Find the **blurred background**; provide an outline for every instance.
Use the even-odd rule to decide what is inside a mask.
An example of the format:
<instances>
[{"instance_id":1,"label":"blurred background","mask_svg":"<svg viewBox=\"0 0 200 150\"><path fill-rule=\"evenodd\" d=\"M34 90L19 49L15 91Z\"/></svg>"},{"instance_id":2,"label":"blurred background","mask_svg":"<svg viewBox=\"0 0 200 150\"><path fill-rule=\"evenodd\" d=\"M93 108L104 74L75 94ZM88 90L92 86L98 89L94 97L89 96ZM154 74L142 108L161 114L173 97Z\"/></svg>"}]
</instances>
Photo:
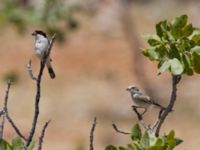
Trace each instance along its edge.
<instances>
[{"instance_id":1,"label":"blurred background","mask_svg":"<svg viewBox=\"0 0 200 150\"><path fill-rule=\"evenodd\" d=\"M125 91L126 87L132 84L138 85L143 91L152 96L163 105L167 105L171 90L171 77L168 72L157 77L157 64L148 60L141 55L140 48L148 47L142 35L155 34L155 24L161 20L170 19L186 13L189 17L189 22L192 22L194 26L200 27L200 21L199 17L200 7L200 1L196 0L79 0L1 0L0 5L0 83L1 107L2 105L7 80L12 79L15 83L10 90L9 105L9 110L10 114L23 133L27 134L30 129L32 120L35 92L35 82L30 79L26 69L26 65L30 59L32 59L34 73L37 74L39 67L39 61L34 54L32 32L37 29L44 30L50 35L57 32L57 39L52 50L53 67L56 73L56 80L51 80L46 70L44 74L42 84L41 109L36 138L40 135L41 128L48 119L52 120L47 130L45 140L43 146L43 150L84 150L89 149L89 134L93 119L96 115L97 119L97 124L94 141L95 149L100 150L104 149L106 145L110 144L119 145L127 145L130 141L129 136L117 134L112 128L111 124L116 123L120 129L128 132L137 121L135 114L131 109L132 104L129 93ZM178 137L184 140L183 144L177 147L177 150L188 149L198 150L200 140L199 136L200 110L200 100L199 90L200 77L196 75L192 77L183 76L183 80L178 86L178 97L173 113L169 115L162 129L162 132L168 132L173 128L176 132ZM7 122L4 137L11 140L16 134ZM150 123L154 121L157 113L153 108L145 117L146 122Z\"/></svg>"}]
</instances>

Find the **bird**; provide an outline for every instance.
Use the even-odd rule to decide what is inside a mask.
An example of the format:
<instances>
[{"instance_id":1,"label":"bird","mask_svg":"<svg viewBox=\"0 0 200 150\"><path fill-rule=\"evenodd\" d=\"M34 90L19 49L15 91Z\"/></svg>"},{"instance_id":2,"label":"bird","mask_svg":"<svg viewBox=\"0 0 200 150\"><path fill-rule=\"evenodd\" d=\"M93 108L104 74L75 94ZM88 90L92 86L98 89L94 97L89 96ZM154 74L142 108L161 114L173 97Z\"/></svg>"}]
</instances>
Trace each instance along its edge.
<instances>
[{"instance_id":1,"label":"bird","mask_svg":"<svg viewBox=\"0 0 200 150\"><path fill-rule=\"evenodd\" d=\"M34 50L35 48L35 53L38 57L41 60L39 61L43 61L44 57L44 56L47 52L49 48L50 44L50 42L46 33L40 30L36 30L31 34L35 37ZM56 78L54 77L56 76L51 64L51 60L52 61L49 55L48 58L46 60L46 64L49 74L52 79Z\"/></svg>"},{"instance_id":2,"label":"bird","mask_svg":"<svg viewBox=\"0 0 200 150\"><path fill-rule=\"evenodd\" d=\"M142 108L146 110L142 113L144 114L147 110L149 108L152 106L157 106L155 107L162 109L160 110L165 110L166 108L152 100L149 96L143 94L138 87L134 85L131 85L127 87L126 90L130 92L131 96L132 99L134 103L136 108Z\"/></svg>"}]
</instances>

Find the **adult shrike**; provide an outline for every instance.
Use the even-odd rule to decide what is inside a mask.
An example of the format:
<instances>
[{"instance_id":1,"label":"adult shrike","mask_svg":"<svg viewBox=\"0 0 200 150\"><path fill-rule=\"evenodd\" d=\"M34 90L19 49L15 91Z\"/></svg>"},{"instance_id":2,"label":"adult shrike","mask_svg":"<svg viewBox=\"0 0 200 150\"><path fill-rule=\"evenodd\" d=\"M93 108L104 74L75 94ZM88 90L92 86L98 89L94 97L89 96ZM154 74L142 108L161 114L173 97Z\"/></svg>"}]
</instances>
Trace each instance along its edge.
<instances>
[{"instance_id":1,"label":"adult shrike","mask_svg":"<svg viewBox=\"0 0 200 150\"><path fill-rule=\"evenodd\" d=\"M167 109L154 101L148 96L144 95L139 89L139 88L134 85L130 85L132 86L129 86L126 90L130 92L131 93L131 97L133 101L137 108L144 108L145 110L144 114L150 106L157 106L155 107L159 108L163 110L163 109Z\"/></svg>"},{"instance_id":2,"label":"adult shrike","mask_svg":"<svg viewBox=\"0 0 200 150\"><path fill-rule=\"evenodd\" d=\"M35 36L35 40L34 47L36 55L38 56L41 61L42 61L43 58L44 60L44 55L48 50L50 43L50 42L45 32L44 32L40 30L37 30L33 32L32 35ZM46 65L50 76L53 80L55 78L55 74L51 64L51 60L50 55L46 60Z\"/></svg>"}]
</instances>

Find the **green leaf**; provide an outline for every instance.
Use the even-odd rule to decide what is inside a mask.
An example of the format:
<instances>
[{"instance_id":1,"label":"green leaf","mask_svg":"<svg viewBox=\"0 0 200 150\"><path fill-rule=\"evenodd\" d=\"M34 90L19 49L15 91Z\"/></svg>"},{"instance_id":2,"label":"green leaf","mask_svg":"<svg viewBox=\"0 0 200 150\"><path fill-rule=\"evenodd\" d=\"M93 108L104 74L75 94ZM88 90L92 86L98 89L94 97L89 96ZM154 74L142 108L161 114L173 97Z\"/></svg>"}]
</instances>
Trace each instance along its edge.
<instances>
[{"instance_id":1,"label":"green leaf","mask_svg":"<svg viewBox=\"0 0 200 150\"><path fill-rule=\"evenodd\" d=\"M196 73L200 74L200 54L196 53L198 52L194 52L192 53L193 59L193 67Z\"/></svg>"},{"instance_id":2,"label":"green leaf","mask_svg":"<svg viewBox=\"0 0 200 150\"><path fill-rule=\"evenodd\" d=\"M170 148L174 148L176 145L176 140L174 139L169 139L171 140L167 140L167 143Z\"/></svg>"},{"instance_id":3,"label":"green leaf","mask_svg":"<svg viewBox=\"0 0 200 150\"><path fill-rule=\"evenodd\" d=\"M130 144L128 144L127 149L128 150L138 150L138 147L134 146Z\"/></svg>"},{"instance_id":4,"label":"green leaf","mask_svg":"<svg viewBox=\"0 0 200 150\"><path fill-rule=\"evenodd\" d=\"M165 38L163 39L168 40L168 33L167 35L168 28L168 24L167 20L163 20L165 21L162 21L157 24L156 25L156 31L157 35L161 38Z\"/></svg>"},{"instance_id":5,"label":"green leaf","mask_svg":"<svg viewBox=\"0 0 200 150\"><path fill-rule=\"evenodd\" d=\"M117 150L117 148L116 147L112 145L108 145L105 149L106 150Z\"/></svg>"},{"instance_id":6,"label":"green leaf","mask_svg":"<svg viewBox=\"0 0 200 150\"><path fill-rule=\"evenodd\" d=\"M155 146L163 146L164 144L162 139L158 138L155 144Z\"/></svg>"},{"instance_id":7,"label":"green leaf","mask_svg":"<svg viewBox=\"0 0 200 150\"><path fill-rule=\"evenodd\" d=\"M200 34L196 34L192 36L192 40L196 42L200 40Z\"/></svg>"},{"instance_id":8,"label":"green leaf","mask_svg":"<svg viewBox=\"0 0 200 150\"><path fill-rule=\"evenodd\" d=\"M176 58L180 60L180 53L175 44L171 44L170 46L169 55L170 58Z\"/></svg>"},{"instance_id":9,"label":"green leaf","mask_svg":"<svg viewBox=\"0 0 200 150\"><path fill-rule=\"evenodd\" d=\"M190 50L191 52L195 52L199 54L200 54L200 46L196 46L194 47Z\"/></svg>"},{"instance_id":10,"label":"green leaf","mask_svg":"<svg viewBox=\"0 0 200 150\"><path fill-rule=\"evenodd\" d=\"M8 144L5 140L2 139L0 145L0 150L7 150Z\"/></svg>"},{"instance_id":11,"label":"green leaf","mask_svg":"<svg viewBox=\"0 0 200 150\"><path fill-rule=\"evenodd\" d=\"M18 137L17 137L12 140L12 144L13 150L22 150L23 148L23 143L22 139L21 139Z\"/></svg>"},{"instance_id":12,"label":"green leaf","mask_svg":"<svg viewBox=\"0 0 200 150\"><path fill-rule=\"evenodd\" d=\"M147 131L146 130L142 137L141 142L143 146L143 147L148 148L149 148L150 144L149 139L150 141L150 139L149 135Z\"/></svg>"},{"instance_id":13,"label":"green leaf","mask_svg":"<svg viewBox=\"0 0 200 150\"><path fill-rule=\"evenodd\" d=\"M170 70L173 75L178 75L182 74L184 70L183 66L177 58L174 58L169 60L170 64Z\"/></svg>"},{"instance_id":14,"label":"green leaf","mask_svg":"<svg viewBox=\"0 0 200 150\"><path fill-rule=\"evenodd\" d=\"M153 134L149 134L149 138L150 138L149 140L150 146L156 145L155 144L157 140L157 137Z\"/></svg>"},{"instance_id":15,"label":"green leaf","mask_svg":"<svg viewBox=\"0 0 200 150\"><path fill-rule=\"evenodd\" d=\"M187 19L188 19L187 15L183 15L179 17L176 17L172 22L172 26L176 28L183 28L187 23Z\"/></svg>"},{"instance_id":16,"label":"green leaf","mask_svg":"<svg viewBox=\"0 0 200 150\"><path fill-rule=\"evenodd\" d=\"M156 35L146 35L145 38L148 42L150 46L156 46L162 44L161 39Z\"/></svg>"},{"instance_id":17,"label":"green leaf","mask_svg":"<svg viewBox=\"0 0 200 150\"><path fill-rule=\"evenodd\" d=\"M165 146L152 146L147 150L167 150Z\"/></svg>"},{"instance_id":18,"label":"green leaf","mask_svg":"<svg viewBox=\"0 0 200 150\"><path fill-rule=\"evenodd\" d=\"M33 140L32 140L27 149L28 150L33 150L33 149L35 145L35 141Z\"/></svg>"},{"instance_id":19,"label":"green leaf","mask_svg":"<svg viewBox=\"0 0 200 150\"><path fill-rule=\"evenodd\" d=\"M176 39L180 38L182 36L182 32L180 28L172 27L171 30L171 35Z\"/></svg>"},{"instance_id":20,"label":"green leaf","mask_svg":"<svg viewBox=\"0 0 200 150\"><path fill-rule=\"evenodd\" d=\"M171 130L167 136L167 140L174 139L175 135L175 134L174 130Z\"/></svg>"},{"instance_id":21,"label":"green leaf","mask_svg":"<svg viewBox=\"0 0 200 150\"><path fill-rule=\"evenodd\" d=\"M159 59L161 59L167 55L168 53L167 48L166 50L165 46L161 45L163 46L160 46L156 47L155 52L157 52L158 56L159 54Z\"/></svg>"},{"instance_id":22,"label":"green leaf","mask_svg":"<svg viewBox=\"0 0 200 150\"><path fill-rule=\"evenodd\" d=\"M192 24L189 24L185 26L182 31L183 36L187 37L191 35L193 32L193 28Z\"/></svg>"},{"instance_id":23,"label":"green leaf","mask_svg":"<svg viewBox=\"0 0 200 150\"><path fill-rule=\"evenodd\" d=\"M156 51L156 50L155 46L154 48L151 48L143 50L143 55L148 56L146 57L150 57L148 58L153 61L154 60L159 60L159 55Z\"/></svg>"},{"instance_id":24,"label":"green leaf","mask_svg":"<svg viewBox=\"0 0 200 150\"><path fill-rule=\"evenodd\" d=\"M126 148L121 146L120 145L118 149L121 150L126 150Z\"/></svg>"},{"instance_id":25,"label":"green leaf","mask_svg":"<svg viewBox=\"0 0 200 150\"><path fill-rule=\"evenodd\" d=\"M176 144L177 145L181 144L181 143L184 141L178 138L175 138Z\"/></svg>"},{"instance_id":26,"label":"green leaf","mask_svg":"<svg viewBox=\"0 0 200 150\"><path fill-rule=\"evenodd\" d=\"M184 73L186 73L188 75L193 75L192 63L189 55L185 54L183 54L182 58L184 65Z\"/></svg>"},{"instance_id":27,"label":"green leaf","mask_svg":"<svg viewBox=\"0 0 200 150\"><path fill-rule=\"evenodd\" d=\"M163 62L159 68L159 73L157 74L160 74L169 69L170 65L170 64L169 60L165 60L167 61L164 61L164 64Z\"/></svg>"},{"instance_id":28,"label":"green leaf","mask_svg":"<svg viewBox=\"0 0 200 150\"><path fill-rule=\"evenodd\" d=\"M158 22L160 23L156 24L156 32L159 37L162 37L163 35L163 31L161 27L161 23L163 22Z\"/></svg>"},{"instance_id":29,"label":"green leaf","mask_svg":"<svg viewBox=\"0 0 200 150\"><path fill-rule=\"evenodd\" d=\"M142 132L140 127L139 124L135 124L133 128L132 127L131 136L132 140L140 140L142 135Z\"/></svg>"}]
</instances>

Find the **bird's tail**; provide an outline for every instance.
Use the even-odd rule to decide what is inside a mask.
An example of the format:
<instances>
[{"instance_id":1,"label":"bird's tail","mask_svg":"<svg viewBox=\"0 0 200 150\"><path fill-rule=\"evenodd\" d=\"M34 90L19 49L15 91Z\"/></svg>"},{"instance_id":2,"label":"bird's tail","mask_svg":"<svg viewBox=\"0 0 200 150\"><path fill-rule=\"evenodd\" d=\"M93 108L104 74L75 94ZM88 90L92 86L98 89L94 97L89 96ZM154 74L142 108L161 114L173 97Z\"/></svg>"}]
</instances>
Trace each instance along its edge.
<instances>
[{"instance_id":1,"label":"bird's tail","mask_svg":"<svg viewBox=\"0 0 200 150\"><path fill-rule=\"evenodd\" d=\"M154 105L164 110L167 108L165 107L164 107L161 105L153 101L153 105Z\"/></svg>"},{"instance_id":2,"label":"bird's tail","mask_svg":"<svg viewBox=\"0 0 200 150\"><path fill-rule=\"evenodd\" d=\"M51 78L52 79L56 78L54 77L56 76L54 71L51 65L51 63L49 59L46 63L49 74Z\"/></svg>"}]
</instances>

